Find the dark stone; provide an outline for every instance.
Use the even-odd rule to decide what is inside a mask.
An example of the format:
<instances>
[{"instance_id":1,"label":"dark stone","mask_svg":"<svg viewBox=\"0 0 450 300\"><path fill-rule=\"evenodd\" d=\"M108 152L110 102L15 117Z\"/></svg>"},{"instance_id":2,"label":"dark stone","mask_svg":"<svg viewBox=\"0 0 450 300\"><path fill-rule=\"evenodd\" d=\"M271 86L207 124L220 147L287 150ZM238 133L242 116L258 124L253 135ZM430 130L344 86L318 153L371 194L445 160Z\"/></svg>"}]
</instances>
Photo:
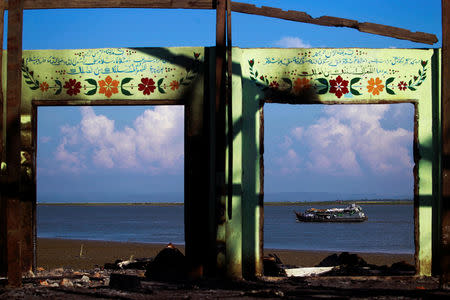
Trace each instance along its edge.
<instances>
[{"instance_id":1,"label":"dark stone","mask_svg":"<svg viewBox=\"0 0 450 300\"><path fill-rule=\"evenodd\" d=\"M113 273L110 276L110 281L109 286L112 288L122 290L139 290L141 287L141 282L139 277L132 275Z\"/></svg>"},{"instance_id":2,"label":"dark stone","mask_svg":"<svg viewBox=\"0 0 450 300\"><path fill-rule=\"evenodd\" d=\"M186 257L176 248L170 243L168 246L159 252L152 262L149 263L145 274L146 277L153 280L170 281L176 281L185 279L187 275Z\"/></svg>"},{"instance_id":3,"label":"dark stone","mask_svg":"<svg viewBox=\"0 0 450 300\"><path fill-rule=\"evenodd\" d=\"M344 266L359 267L367 267L368 265L366 261L362 258L356 254L350 254L347 252L343 252L338 256L337 254L333 254L327 257L319 263L316 267L322 267L341 266L346 265Z\"/></svg>"},{"instance_id":4,"label":"dark stone","mask_svg":"<svg viewBox=\"0 0 450 300\"><path fill-rule=\"evenodd\" d=\"M263 265L264 275L267 276L282 277L287 276L282 262L276 254L269 254L268 257L264 257L263 260Z\"/></svg>"},{"instance_id":5,"label":"dark stone","mask_svg":"<svg viewBox=\"0 0 450 300\"><path fill-rule=\"evenodd\" d=\"M416 270L414 266L404 261L400 261L400 262L393 263L389 269L389 272L394 275L402 275L411 274L411 275L415 274Z\"/></svg>"},{"instance_id":6,"label":"dark stone","mask_svg":"<svg viewBox=\"0 0 450 300\"><path fill-rule=\"evenodd\" d=\"M339 262L338 256L335 252L334 254L328 256L321 261L316 267L325 267L336 266L340 265Z\"/></svg>"},{"instance_id":7,"label":"dark stone","mask_svg":"<svg viewBox=\"0 0 450 300\"><path fill-rule=\"evenodd\" d=\"M105 263L104 265L104 269L114 270L118 270L119 268L117 264L113 263Z\"/></svg>"}]
</instances>

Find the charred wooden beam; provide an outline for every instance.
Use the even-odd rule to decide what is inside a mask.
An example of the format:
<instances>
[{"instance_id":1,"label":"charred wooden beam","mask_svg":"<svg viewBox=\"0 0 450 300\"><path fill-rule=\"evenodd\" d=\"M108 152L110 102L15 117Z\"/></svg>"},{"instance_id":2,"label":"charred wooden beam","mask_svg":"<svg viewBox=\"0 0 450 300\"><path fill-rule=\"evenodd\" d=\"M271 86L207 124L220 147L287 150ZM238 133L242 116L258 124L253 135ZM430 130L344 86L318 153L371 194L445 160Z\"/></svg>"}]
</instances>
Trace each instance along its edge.
<instances>
[{"instance_id":1,"label":"charred wooden beam","mask_svg":"<svg viewBox=\"0 0 450 300\"><path fill-rule=\"evenodd\" d=\"M226 15L227 19L226 22L227 28L226 32L227 38L227 54L226 58L227 60L226 93L226 98L228 130L228 140L227 138L228 146L228 188L227 192L228 202L228 218L232 220L232 208L233 186L233 142L234 138L233 131L232 101L232 47L231 24L231 1L227 0L226 5Z\"/></svg>"},{"instance_id":2,"label":"charred wooden beam","mask_svg":"<svg viewBox=\"0 0 450 300\"><path fill-rule=\"evenodd\" d=\"M49 0L24 0L24 9L61 9L92 8L156 8L179 9L213 9L213 0L111 0L107 1L91 0L75 0L71 1ZM8 10L8 1L2 1L3 8Z\"/></svg>"},{"instance_id":3,"label":"charred wooden beam","mask_svg":"<svg viewBox=\"0 0 450 300\"><path fill-rule=\"evenodd\" d=\"M225 93L226 79L225 75L226 49L226 0L216 0L216 32L215 85L215 114L214 118L215 130L215 187L216 213L216 221L218 229L218 234L216 242L217 246L217 271L223 275L225 271L225 262L220 260L226 256L225 236L219 236L219 232L224 232L223 228L225 227L226 219L226 198L227 190L225 184L225 149L226 143L225 128Z\"/></svg>"},{"instance_id":4,"label":"charred wooden beam","mask_svg":"<svg viewBox=\"0 0 450 300\"><path fill-rule=\"evenodd\" d=\"M20 117L22 73L21 72L22 50L23 3L23 0L9 0L8 24L8 33L7 48L8 52L7 61L7 111L6 134L6 152L7 176L6 189L2 189L2 198L6 196L7 228L7 265L8 285L15 287L21 286L22 278L22 239L23 235L21 223L22 219L21 209L20 188L20 148L21 144L20 133Z\"/></svg>"},{"instance_id":5,"label":"charred wooden beam","mask_svg":"<svg viewBox=\"0 0 450 300\"><path fill-rule=\"evenodd\" d=\"M6 264L7 266L6 243L6 204L5 200L0 193L0 276L5 276L7 271ZM4 112L3 108L4 102L2 86L3 80L2 76L2 72L0 72L0 192L2 189L3 171L1 165L5 158L4 147L3 125L4 119ZM4 9L0 8L0 70L2 70L3 46L4 18Z\"/></svg>"},{"instance_id":6,"label":"charred wooden beam","mask_svg":"<svg viewBox=\"0 0 450 300\"><path fill-rule=\"evenodd\" d=\"M259 7L251 4L236 2L232 2L232 10L235 12L250 14L283 19L293 21L333 27L344 27L353 28L363 32L390 37L407 40L420 43L433 44L438 41L436 35L422 32L412 32L406 29L366 22L361 23L355 20L341 18L328 16L324 16L317 18L313 18L308 14L304 12L291 10L285 11L281 9L277 8L263 6Z\"/></svg>"},{"instance_id":7,"label":"charred wooden beam","mask_svg":"<svg viewBox=\"0 0 450 300\"><path fill-rule=\"evenodd\" d=\"M441 208L440 249L439 253L440 259L440 266L441 280L443 284L450 285L450 82L449 84L450 76L450 1L442 0L442 79L441 83L442 97L441 107L442 129L442 151L441 155L442 165L442 203Z\"/></svg>"},{"instance_id":8,"label":"charred wooden beam","mask_svg":"<svg viewBox=\"0 0 450 300\"><path fill-rule=\"evenodd\" d=\"M333 27L344 27L353 28L363 32L390 37L407 40L420 43L433 44L438 41L436 35L422 32L412 32L406 29L366 22L359 22L355 20L348 19L329 16L324 16L317 18L313 18L308 14L304 12L291 10L285 11L278 8L264 6L260 7L251 4L236 2L232 2L232 11L283 19L293 21ZM214 0L113 0L109 1L89 0L76 0L68 2L64 2L59 0L24 0L24 9L58 9L97 8L151 8L174 9L215 9L215 4ZM1 6L6 10L9 8L8 1L2 1Z\"/></svg>"}]
</instances>

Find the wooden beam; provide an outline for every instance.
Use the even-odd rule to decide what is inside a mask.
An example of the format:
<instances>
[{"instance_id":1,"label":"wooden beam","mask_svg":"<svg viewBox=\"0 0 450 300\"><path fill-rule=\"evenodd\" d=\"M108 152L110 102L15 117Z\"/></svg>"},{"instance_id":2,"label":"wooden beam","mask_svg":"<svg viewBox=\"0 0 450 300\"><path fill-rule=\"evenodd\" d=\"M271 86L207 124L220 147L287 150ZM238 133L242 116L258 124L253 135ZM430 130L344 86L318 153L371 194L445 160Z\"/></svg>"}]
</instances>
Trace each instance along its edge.
<instances>
[{"instance_id":1,"label":"wooden beam","mask_svg":"<svg viewBox=\"0 0 450 300\"><path fill-rule=\"evenodd\" d=\"M7 260L6 233L6 204L5 200L0 193L0 276L5 276L7 271ZM4 111L3 107L4 103L2 86L3 80L2 76L2 72L0 72L0 167L1 169L1 163L4 162L5 155L4 150L4 138L3 133ZM0 10L0 70L2 70L3 48L4 17L4 11L1 7ZM0 169L0 192L2 189L2 179L3 181L2 173L3 171Z\"/></svg>"},{"instance_id":2,"label":"wooden beam","mask_svg":"<svg viewBox=\"0 0 450 300\"><path fill-rule=\"evenodd\" d=\"M233 142L234 138L233 131L232 103L232 55L231 14L231 0L226 0L226 22L227 50L226 61L227 65L226 72L227 73L226 80L226 93L225 97L226 101L227 111L228 139L227 137L228 149L228 189L227 193L228 201L228 218L231 219L232 217L232 208L233 186Z\"/></svg>"},{"instance_id":3,"label":"wooden beam","mask_svg":"<svg viewBox=\"0 0 450 300\"><path fill-rule=\"evenodd\" d=\"M390 37L407 40L420 43L433 44L438 41L436 35L422 32L412 32L406 29L366 22L362 23L355 20L346 19L328 16L324 16L317 18L312 18L311 16L304 12L289 10L287 11L277 8L262 6L261 8L251 4L236 2L232 2L232 10L235 12L250 14L283 19L293 21L333 27L344 27L353 28L363 32Z\"/></svg>"},{"instance_id":4,"label":"wooden beam","mask_svg":"<svg viewBox=\"0 0 450 300\"><path fill-rule=\"evenodd\" d=\"M22 37L23 15L23 0L9 0L8 24L8 33L7 48L8 52L7 61L7 107L6 140L7 188L6 200L7 212L7 241L8 285L15 287L21 286L22 278L21 251L23 234L21 223L20 174L20 149L21 145L20 130L21 83L22 83L21 63L22 59Z\"/></svg>"},{"instance_id":5,"label":"wooden beam","mask_svg":"<svg viewBox=\"0 0 450 300\"><path fill-rule=\"evenodd\" d=\"M92 8L155 8L178 9L213 9L213 0L109 0L105 1L95 0L74 0L70 1L52 0L24 0L24 9L69 9ZM2 1L4 9L8 9L8 1Z\"/></svg>"},{"instance_id":6,"label":"wooden beam","mask_svg":"<svg viewBox=\"0 0 450 300\"><path fill-rule=\"evenodd\" d=\"M439 252L441 280L442 284L450 285L450 81L450 3L446 0L442 0L442 82L441 80L442 101L441 106L442 120L442 180L441 217L440 250Z\"/></svg>"},{"instance_id":7,"label":"wooden beam","mask_svg":"<svg viewBox=\"0 0 450 300\"><path fill-rule=\"evenodd\" d=\"M356 29L363 32L390 37L407 40L420 43L433 44L438 41L436 35L422 32L412 32L406 29L366 22L361 23L355 20L328 16L324 16L317 18L313 18L305 12L289 10L287 11L277 8L264 6L260 7L251 4L236 2L231 2L233 11L242 13L258 15L288 20L325 26L338 27L347 27ZM24 0L24 9L72 9L95 8L149 8L172 9L214 9L215 5L214 0L112 0L108 1L92 0L75 0L67 2L56 0ZM8 1L2 1L0 4L6 11L8 8Z\"/></svg>"},{"instance_id":8,"label":"wooden beam","mask_svg":"<svg viewBox=\"0 0 450 300\"><path fill-rule=\"evenodd\" d=\"M218 235L216 242L218 247L217 252L217 270L220 275L225 275L226 269L225 262L220 259L226 257L226 237L219 234L225 233L226 223L226 196L227 192L225 184L225 149L226 145L225 126L225 87L226 83L225 72L226 50L226 0L216 0L216 45L215 49L216 53L215 77L215 113L214 117L215 131L215 189L216 211L216 223Z\"/></svg>"}]
</instances>

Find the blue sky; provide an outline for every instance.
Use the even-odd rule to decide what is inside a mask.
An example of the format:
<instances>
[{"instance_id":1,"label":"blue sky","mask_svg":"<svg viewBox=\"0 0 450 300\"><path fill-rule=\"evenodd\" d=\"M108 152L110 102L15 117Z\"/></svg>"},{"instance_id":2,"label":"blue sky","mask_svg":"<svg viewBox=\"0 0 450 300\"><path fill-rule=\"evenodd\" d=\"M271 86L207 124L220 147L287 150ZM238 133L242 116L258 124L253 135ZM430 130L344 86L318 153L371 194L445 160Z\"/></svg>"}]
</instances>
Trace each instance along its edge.
<instances>
[{"instance_id":1,"label":"blue sky","mask_svg":"<svg viewBox=\"0 0 450 300\"><path fill-rule=\"evenodd\" d=\"M38 202L90 201L180 201L179 195L183 193L183 129L182 108L153 107L39 107L38 122ZM365 106L287 106L271 104L265 106L265 160L266 166L265 193L290 192L320 192L377 195L381 197L400 196L411 197L413 193L412 158L413 106L408 104ZM183 10L91 9L87 10L43 10L25 11L23 49L65 49L123 47L215 46L215 11ZM232 18L233 45L245 48L268 47L358 47L381 48L425 48L431 46L363 33L351 29L325 27L257 16L233 13ZM441 20L440 1L341 1L242 1L243 2L308 12L313 17L327 15L383 24L436 34L441 40ZM363 140L364 132L361 128L370 128L375 134ZM158 128L164 135L155 136L153 128ZM339 134L348 138L339 141L335 138ZM337 146L344 155L335 155ZM442 46L440 42L431 47Z\"/></svg>"}]
</instances>

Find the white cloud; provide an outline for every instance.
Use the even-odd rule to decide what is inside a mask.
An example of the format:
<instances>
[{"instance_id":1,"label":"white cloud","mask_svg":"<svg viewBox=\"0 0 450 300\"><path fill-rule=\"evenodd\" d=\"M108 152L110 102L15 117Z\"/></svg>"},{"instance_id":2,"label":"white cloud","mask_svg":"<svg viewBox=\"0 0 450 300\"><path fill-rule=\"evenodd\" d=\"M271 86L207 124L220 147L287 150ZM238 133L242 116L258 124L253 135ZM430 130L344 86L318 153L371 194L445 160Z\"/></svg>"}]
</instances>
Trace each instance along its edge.
<instances>
[{"instance_id":1,"label":"white cloud","mask_svg":"<svg viewBox=\"0 0 450 300\"><path fill-rule=\"evenodd\" d=\"M74 173L78 173L82 170L86 168L86 167L83 161L83 156L81 153L74 151L71 152L66 149L66 145L68 144L67 138L63 136L62 142L58 146L55 152L55 160L60 162L60 166L63 171L73 172Z\"/></svg>"},{"instance_id":2,"label":"white cloud","mask_svg":"<svg viewBox=\"0 0 450 300\"><path fill-rule=\"evenodd\" d=\"M275 159L275 162L277 165L282 176L283 175L288 175L297 173L300 171L300 167L299 167L302 161L298 156L294 149L288 149L284 155Z\"/></svg>"},{"instance_id":3,"label":"white cloud","mask_svg":"<svg viewBox=\"0 0 450 300\"><path fill-rule=\"evenodd\" d=\"M304 128L302 127L297 127L293 129L292 130L291 132L295 139L296 138L297 140L301 140L303 136L304 132Z\"/></svg>"},{"instance_id":4,"label":"white cloud","mask_svg":"<svg viewBox=\"0 0 450 300\"><path fill-rule=\"evenodd\" d=\"M154 110L147 110L135 120L134 124L137 132L136 141L136 145L139 155L143 160L153 164L157 163L164 168L172 168L182 163L184 146L183 131L183 108L179 107L175 108L166 106L159 106Z\"/></svg>"},{"instance_id":5,"label":"white cloud","mask_svg":"<svg viewBox=\"0 0 450 300\"><path fill-rule=\"evenodd\" d=\"M297 37L293 37L285 36L287 37L283 37L279 40L275 42L275 44L277 47L288 48L311 48L311 45L308 43Z\"/></svg>"},{"instance_id":6,"label":"white cloud","mask_svg":"<svg viewBox=\"0 0 450 300\"><path fill-rule=\"evenodd\" d=\"M413 164L408 150L412 145L412 139L413 133L404 129L387 130L382 127L380 121L388 110L390 105L348 105L350 106L328 107L324 109L326 117L320 119L306 129L304 135L305 141L311 149L306 166L315 172L339 175L360 175L362 171L361 163L367 165L372 172L380 174L395 173L404 173L411 172Z\"/></svg>"},{"instance_id":7,"label":"white cloud","mask_svg":"<svg viewBox=\"0 0 450 300\"><path fill-rule=\"evenodd\" d=\"M66 125L61 128L63 139L57 150L60 161L73 160L69 155L75 156L76 151L70 152L66 150L66 144L79 151L95 165L102 168L115 168L130 169L153 173L168 172L179 172L183 166L184 146L183 127L184 119L182 107L157 106L153 109L147 109L135 120L132 127L126 127L122 130L116 129L114 121L103 115L97 115L91 107L85 107L81 108L82 119L79 125L71 127Z\"/></svg>"},{"instance_id":8,"label":"white cloud","mask_svg":"<svg viewBox=\"0 0 450 300\"><path fill-rule=\"evenodd\" d=\"M392 114L394 119L398 119L403 118L408 114L409 110L404 108L406 107L403 105L392 105L391 107Z\"/></svg>"},{"instance_id":9,"label":"white cloud","mask_svg":"<svg viewBox=\"0 0 450 300\"><path fill-rule=\"evenodd\" d=\"M285 136L284 135L283 140L279 146L281 149L289 149L291 146L293 142L291 138L289 136Z\"/></svg>"},{"instance_id":10,"label":"white cloud","mask_svg":"<svg viewBox=\"0 0 450 300\"><path fill-rule=\"evenodd\" d=\"M308 169L321 173L349 175L356 175L360 173L360 168L357 161L353 146L353 133L350 127L341 123L339 119L334 116L329 118L321 118L314 124L308 127L305 132L305 141L312 150L308 155L309 159L307 163Z\"/></svg>"},{"instance_id":11,"label":"white cloud","mask_svg":"<svg viewBox=\"0 0 450 300\"><path fill-rule=\"evenodd\" d=\"M51 141L52 138L49 136L43 136L40 138L40 142L44 144L45 144Z\"/></svg>"}]
</instances>

